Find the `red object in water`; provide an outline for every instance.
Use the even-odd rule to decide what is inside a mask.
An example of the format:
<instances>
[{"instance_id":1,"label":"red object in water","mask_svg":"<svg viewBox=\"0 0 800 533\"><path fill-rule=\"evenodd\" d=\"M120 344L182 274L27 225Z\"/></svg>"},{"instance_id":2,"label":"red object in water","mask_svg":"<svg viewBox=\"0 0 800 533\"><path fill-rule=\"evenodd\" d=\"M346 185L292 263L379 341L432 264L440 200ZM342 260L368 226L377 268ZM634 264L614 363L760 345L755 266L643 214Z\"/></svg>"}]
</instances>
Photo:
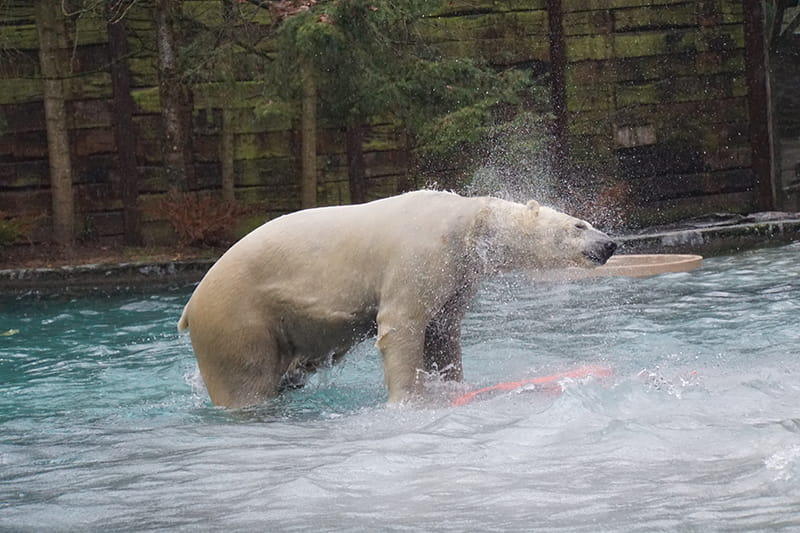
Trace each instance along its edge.
<instances>
[{"instance_id":1,"label":"red object in water","mask_svg":"<svg viewBox=\"0 0 800 533\"><path fill-rule=\"evenodd\" d=\"M612 370L607 367L596 365L580 366L575 369L552 375L539 377L513 382L505 382L470 392L459 397L452 401L451 406L459 406L467 404L480 395L492 391L510 391L515 390L526 385L550 385L550 387L545 387L545 390L552 390L558 380L565 379L577 379L589 377L608 377L612 375Z\"/></svg>"}]
</instances>

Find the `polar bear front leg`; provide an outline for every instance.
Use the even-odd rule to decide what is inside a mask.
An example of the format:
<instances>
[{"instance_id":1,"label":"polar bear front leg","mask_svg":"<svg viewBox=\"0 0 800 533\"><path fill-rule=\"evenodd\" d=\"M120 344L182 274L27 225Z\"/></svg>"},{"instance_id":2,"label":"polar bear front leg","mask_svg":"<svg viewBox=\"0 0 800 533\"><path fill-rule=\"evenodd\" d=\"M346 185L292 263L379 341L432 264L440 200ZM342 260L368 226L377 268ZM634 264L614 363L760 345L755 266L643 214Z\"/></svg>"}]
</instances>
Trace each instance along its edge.
<instances>
[{"instance_id":1,"label":"polar bear front leg","mask_svg":"<svg viewBox=\"0 0 800 533\"><path fill-rule=\"evenodd\" d=\"M460 317L442 316L434 319L427 326L425 336L424 358L426 373L435 374L441 378L450 381L459 381L463 379L460 329L461 325Z\"/></svg>"},{"instance_id":2,"label":"polar bear front leg","mask_svg":"<svg viewBox=\"0 0 800 533\"><path fill-rule=\"evenodd\" d=\"M421 395L424 375L424 361L425 323L397 315L381 312L378 316L378 335L376 345L382 355L384 370L385 381L388 391L388 402L395 403Z\"/></svg>"}]
</instances>

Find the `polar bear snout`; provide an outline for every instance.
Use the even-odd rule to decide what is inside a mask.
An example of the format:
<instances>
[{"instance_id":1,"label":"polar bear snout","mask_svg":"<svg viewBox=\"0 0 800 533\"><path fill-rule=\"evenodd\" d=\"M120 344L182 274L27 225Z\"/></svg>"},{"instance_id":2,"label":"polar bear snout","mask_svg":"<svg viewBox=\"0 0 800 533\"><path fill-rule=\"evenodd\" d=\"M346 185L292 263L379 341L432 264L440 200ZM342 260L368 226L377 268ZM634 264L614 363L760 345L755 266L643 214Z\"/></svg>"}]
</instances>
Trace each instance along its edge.
<instances>
[{"instance_id":1,"label":"polar bear snout","mask_svg":"<svg viewBox=\"0 0 800 533\"><path fill-rule=\"evenodd\" d=\"M583 251L583 255L592 263L596 265L604 265L612 255L613 255L617 248L616 242L608 238L604 238L591 244Z\"/></svg>"}]
</instances>

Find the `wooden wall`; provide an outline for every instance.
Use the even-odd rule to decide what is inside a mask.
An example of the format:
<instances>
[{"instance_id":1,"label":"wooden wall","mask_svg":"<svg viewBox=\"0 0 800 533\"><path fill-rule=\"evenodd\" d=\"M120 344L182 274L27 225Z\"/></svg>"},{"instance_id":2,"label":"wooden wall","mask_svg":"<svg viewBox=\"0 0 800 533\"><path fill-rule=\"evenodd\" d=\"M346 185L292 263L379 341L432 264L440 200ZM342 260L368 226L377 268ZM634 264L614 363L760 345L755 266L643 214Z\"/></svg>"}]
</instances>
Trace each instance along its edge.
<instances>
[{"instance_id":1,"label":"wooden wall","mask_svg":"<svg viewBox=\"0 0 800 533\"><path fill-rule=\"evenodd\" d=\"M750 211L756 207L743 10L743 0L457 0L445 2L421 23L428 38L449 54L486 57L498 65L544 65L561 57L551 72L560 77L564 108L553 110L563 120L562 147L576 179L611 187L622 182L629 191L625 201L634 220L657 223L714 211ZM236 197L261 208L264 214L252 223L299 208L299 158L297 125L286 119L268 119L255 112L262 90L257 81L198 83L192 87L193 155L197 189L216 190L221 182L222 132L231 133ZM23 3L0 3L0 166L0 209L6 216L35 215L43 221L36 238L46 238L49 189L46 139L34 11ZM112 96L105 20L81 16L71 29L70 132L74 162L79 235L91 239L116 239L123 229L113 122ZM127 14L138 171L146 242L169 242L173 237L158 207L168 185L161 166L161 128L153 25L145 2L140 2ZM389 119L371 123L364 145L370 199L418 186L409 158L408 140ZM328 125L319 135L319 200L322 205L349 202L343 128ZM219 0L183 0L184 12L199 19L219 16ZM553 45L563 48L553 57Z\"/></svg>"},{"instance_id":2,"label":"wooden wall","mask_svg":"<svg viewBox=\"0 0 800 533\"><path fill-rule=\"evenodd\" d=\"M750 211L756 207L748 93L743 9L741 1L725 0L697 1L667 0L562 0L564 37L566 44L566 96L568 112L568 144L573 160L593 170L597 179L624 183L629 191L633 215L641 220L657 222L718 211Z\"/></svg>"}]
</instances>

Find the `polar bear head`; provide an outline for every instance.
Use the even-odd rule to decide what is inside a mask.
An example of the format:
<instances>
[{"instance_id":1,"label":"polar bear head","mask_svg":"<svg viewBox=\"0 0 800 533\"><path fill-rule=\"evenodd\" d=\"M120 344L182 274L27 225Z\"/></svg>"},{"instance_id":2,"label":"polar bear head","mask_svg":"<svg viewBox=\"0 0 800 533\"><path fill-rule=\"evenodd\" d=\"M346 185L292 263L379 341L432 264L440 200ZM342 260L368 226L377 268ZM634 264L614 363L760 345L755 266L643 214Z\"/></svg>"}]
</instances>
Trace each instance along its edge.
<instances>
[{"instance_id":1,"label":"polar bear head","mask_svg":"<svg viewBox=\"0 0 800 533\"><path fill-rule=\"evenodd\" d=\"M558 268L572 266L591 267L604 264L615 252L617 245L608 235L596 229L589 223L551 208L539 205L534 199L525 205L502 201L495 203L491 208L491 253L495 258L494 262L497 269L502 270L548 268Z\"/></svg>"}]
</instances>

